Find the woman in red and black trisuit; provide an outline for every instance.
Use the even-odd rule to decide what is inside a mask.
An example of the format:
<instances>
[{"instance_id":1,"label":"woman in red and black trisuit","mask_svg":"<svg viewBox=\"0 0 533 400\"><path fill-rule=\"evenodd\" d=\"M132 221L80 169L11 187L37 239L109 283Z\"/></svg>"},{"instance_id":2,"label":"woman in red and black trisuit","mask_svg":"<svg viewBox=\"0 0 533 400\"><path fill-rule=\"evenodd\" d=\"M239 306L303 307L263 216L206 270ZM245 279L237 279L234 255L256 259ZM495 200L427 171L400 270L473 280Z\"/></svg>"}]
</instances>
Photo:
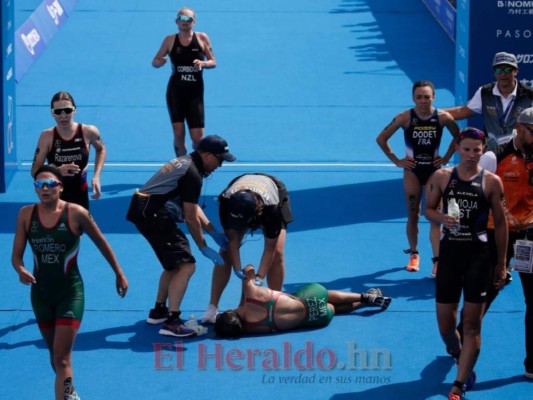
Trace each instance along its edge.
<instances>
[{"instance_id":1,"label":"woman in red and black trisuit","mask_svg":"<svg viewBox=\"0 0 533 400\"><path fill-rule=\"evenodd\" d=\"M45 130L40 135L35 153L31 171L33 178L38 169L46 163L58 167L63 177L64 189L61 195L62 200L78 204L87 209L89 208L88 184L87 176L90 148L91 144L96 150L92 183L92 199L99 199L101 195L100 176L105 160L106 150L99 131L97 127L92 125L83 125L74 121L74 116L76 112L76 105L72 96L67 92L57 92L51 100L51 113L57 125Z\"/></svg>"}]
</instances>

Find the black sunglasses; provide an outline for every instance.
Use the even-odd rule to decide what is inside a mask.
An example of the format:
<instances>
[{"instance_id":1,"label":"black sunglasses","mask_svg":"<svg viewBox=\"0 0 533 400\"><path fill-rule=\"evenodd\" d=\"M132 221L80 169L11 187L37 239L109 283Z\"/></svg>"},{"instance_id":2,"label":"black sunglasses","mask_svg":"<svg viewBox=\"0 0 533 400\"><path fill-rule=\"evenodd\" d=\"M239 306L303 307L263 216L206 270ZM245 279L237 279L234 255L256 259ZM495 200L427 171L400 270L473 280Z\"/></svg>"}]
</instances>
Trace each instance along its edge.
<instances>
[{"instance_id":1,"label":"black sunglasses","mask_svg":"<svg viewBox=\"0 0 533 400\"><path fill-rule=\"evenodd\" d=\"M58 116L62 114L64 112L68 115L72 113L75 109L74 107L66 107L64 108L58 108L52 109L53 114Z\"/></svg>"},{"instance_id":2,"label":"black sunglasses","mask_svg":"<svg viewBox=\"0 0 533 400\"><path fill-rule=\"evenodd\" d=\"M509 74L513 72L514 70L514 68L510 67L506 67L500 68L502 67L498 67L494 69L495 74L499 75L500 74L504 73Z\"/></svg>"}]
</instances>

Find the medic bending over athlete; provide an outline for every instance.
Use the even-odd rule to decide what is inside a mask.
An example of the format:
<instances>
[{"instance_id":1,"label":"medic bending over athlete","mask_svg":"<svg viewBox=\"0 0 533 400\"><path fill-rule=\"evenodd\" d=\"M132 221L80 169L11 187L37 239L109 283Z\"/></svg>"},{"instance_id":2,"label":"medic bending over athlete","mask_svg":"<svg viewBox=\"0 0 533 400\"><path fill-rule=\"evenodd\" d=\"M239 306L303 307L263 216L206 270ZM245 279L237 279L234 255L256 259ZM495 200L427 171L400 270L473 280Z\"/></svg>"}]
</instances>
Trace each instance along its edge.
<instances>
[{"instance_id":1,"label":"medic bending over athlete","mask_svg":"<svg viewBox=\"0 0 533 400\"><path fill-rule=\"evenodd\" d=\"M226 311L218 315L215 324L215 331L218 336L235 338L248 334L262 334L293 330L303 328L313 328L327 326L335 314L344 314L349 313L363 305L375 306L385 310L391 302L391 298L383 296L380 289L371 289L365 294L327 290L320 284L314 283L304 286L292 295L254 284L256 274L253 265L248 265L243 269L246 277L243 281L243 290L244 298L242 303L237 309Z\"/></svg>"}]
</instances>

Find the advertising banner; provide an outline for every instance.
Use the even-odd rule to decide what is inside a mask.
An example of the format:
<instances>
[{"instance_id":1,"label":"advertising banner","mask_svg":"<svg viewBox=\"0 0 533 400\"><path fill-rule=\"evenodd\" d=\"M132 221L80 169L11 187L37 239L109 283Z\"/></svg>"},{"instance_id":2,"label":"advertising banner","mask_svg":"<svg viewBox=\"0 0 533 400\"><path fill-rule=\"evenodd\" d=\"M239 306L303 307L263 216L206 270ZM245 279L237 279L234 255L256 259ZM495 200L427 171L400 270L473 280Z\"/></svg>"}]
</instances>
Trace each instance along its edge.
<instances>
[{"instance_id":1,"label":"advertising banner","mask_svg":"<svg viewBox=\"0 0 533 400\"><path fill-rule=\"evenodd\" d=\"M36 10L32 14L17 30L15 36L16 69L15 78L19 83L32 64L41 54L65 21L69 14L73 11L74 7L78 0L44 0Z\"/></svg>"}]
</instances>

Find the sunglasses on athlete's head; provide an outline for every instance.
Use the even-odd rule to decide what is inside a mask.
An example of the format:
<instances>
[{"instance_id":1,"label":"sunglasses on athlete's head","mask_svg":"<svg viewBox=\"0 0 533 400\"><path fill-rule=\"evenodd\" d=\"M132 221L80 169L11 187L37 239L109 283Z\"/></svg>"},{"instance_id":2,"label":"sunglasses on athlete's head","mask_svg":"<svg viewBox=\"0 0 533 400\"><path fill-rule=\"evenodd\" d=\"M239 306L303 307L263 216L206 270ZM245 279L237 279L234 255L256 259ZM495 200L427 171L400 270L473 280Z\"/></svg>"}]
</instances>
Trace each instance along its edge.
<instances>
[{"instance_id":1,"label":"sunglasses on athlete's head","mask_svg":"<svg viewBox=\"0 0 533 400\"><path fill-rule=\"evenodd\" d=\"M512 67L498 67L494 68L495 75L499 75L503 73L509 74L513 72L514 70L514 68Z\"/></svg>"},{"instance_id":2,"label":"sunglasses on athlete's head","mask_svg":"<svg viewBox=\"0 0 533 400\"><path fill-rule=\"evenodd\" d=\"M481 141L485 142L486 140L486 136L484 132L479 130L475 128L467 128L464 130L459 134L458 141L459 142L466 138L483 140Z\"/></svg>"},{"instance_id":3,"label":"sunglasses on athlete's head","mask_svg":"<svg viewBox=\"0 0 533 400\"><path fill-rule=\"evenodd\" d=\"M181 22L191 22L195 19L193 17L185 15L178 15L177 18L178 21Z\"/></svg>"},{"instance_id":4,"label":"sunglasses on athlete's head","mask_svg":"<svg viewBox=\"0 0 533 400\"><path fill-rule=\"evenodd\" d=\"M49 188L54 188L62 184L60 183L62 182L52 179L39 179L34 181L34 187L38 189L42 189L45 185Z\"/></svg>"},{"instance_id":5,"label":"sunglasses on athlete's head","mask_svg":"<svg viewBox=\"0 0 533 400\"><path fill-rule=\"evenodd\" d=\"M62 114L64 112L68 115L72 113L75 109L74 107L65 107L63 108L58 108L52 109L53 114L58 116Z\"/></svg>"}]
</instances>

